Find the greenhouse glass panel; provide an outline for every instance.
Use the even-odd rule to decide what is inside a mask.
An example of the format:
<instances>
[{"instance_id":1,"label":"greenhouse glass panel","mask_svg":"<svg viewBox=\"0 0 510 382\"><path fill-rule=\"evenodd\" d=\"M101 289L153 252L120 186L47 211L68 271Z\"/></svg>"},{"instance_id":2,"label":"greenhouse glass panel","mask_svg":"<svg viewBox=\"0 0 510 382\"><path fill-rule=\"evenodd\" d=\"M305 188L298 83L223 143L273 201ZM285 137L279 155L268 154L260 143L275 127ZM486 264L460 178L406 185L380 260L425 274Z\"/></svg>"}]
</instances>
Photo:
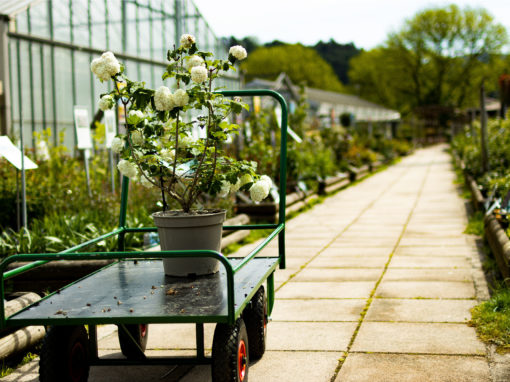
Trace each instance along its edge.
<instances>
[{"instance_id":1,"label":"greenhouse glass panel","mask_svg":"<svg viewBox=\"0 0 510 382\"><path fill-rule=\"evenodd\" d=\"M89 111L89 115L95 114L95 105L91 105L91 79L90 62L90 58L89 54L79 52L75 52L75 75L76 97L76 104L82 106L86 107Z\"/></svg>"},{"instance_id":2,"label":"greenhouse glass panel","mask_svg":"<svg viewBox=\"0 0 510 382\"><path fill-rule=\"evenodd\" d=\"M21 33L26 34L29 32L28 27L28 16L27 11L17 14L16 19L15 28L17 33Z\"/></svg>"},{"instance_id":3,"label":"greenhouse glass panel","mask_svg":"<svg viewBox=\"0 0 510 382\"><path fill-rule=\"evenodd\" d=\"M80 45L85 45L89 46L89 39L90 35L89 31L88 10L88 0L71 0L71 15L70 22L72 22L72 41Z\"/></svg>"},{"instance_id":4,"label":"greenhouse glass panel","mask_svg":"<svg viewBox=\"0 0 510 382\"><path fill-rule=\"evenodd\" d=\"M123 50L122 47L122 19L121 10L122 8L120 0L104 0L107 5L107 14L106 18L108 25L108 37L105 48L111 50L119 52Z\"/></svg>"},{"instance_id":5,"label":"greenhouse glass panel","mask_svg":"<svg viewBox=\"0 0 510 382\"><path fill-rule=\"evenodd\" d=\"M126 38L124 42L127 46L126 48L127 53L135 56L137 55L138 41L138 31L137 12L137 8L135 4L129 3L125 3L126 13Z\"/></svg>"},{"instance_id":6,"label":"greenhouse glass panel","mask_svg":"<svg viewBox=\"0 0 510 382\"><path fill-rule=\"evenodd\" d=\"M32 109L33 107L33 119L34 131L40 131L42 127L42 104L40 101L42 91L41 68L41 57L40 59L41 51L41 44L31 44L32 60L31 66L32 68L30 93L31 91L31 103L33 102ZM32 115L31 118L32 121Z\"/></svg>"},{"instance_id":7,"label":"greenhouse glass panel","mask_svg":"<svg viewBox=\"0 0 510 382\"><path fill-rule=\"evenodd\" d=\"M64 141L66 146L70 147L74 146L73 115L72 85L71 66L71 53L68 49L55 48L55 60L56 64L55 75L55 91L57 115L58 127L58 131L65 131L65 136Z\"/></svg>"},{"instance_id":8,"label":"greenhouse glass panel","mask_svg":"<svg viewBox=\"0 0 510 382\"><path fill-rule=\"evenodd\" d=\"M70 0L52 0L52 6L53 28L53 36L54 40L66 42L71 42L70 14Z\"/></svg>"},{"instance_id":9,"label":"greenhouse glass panel","mask_svg":"<svg viewBox=\"0 0 510 382\"><path fill-rule=\"evenodd\" d=\"M48 2L42 2L35 5L29 9L30 17L30 34L48 38L50 37L50 30L48 10Z\"/></svg>"},{"instance_id":10,"label":"greenhouse glass panel","mask_svg":"<svg viewBox=\"0 0 510 382\"><path fill-rule=\"evenodd\" d=\"M107 41L107 33L108 25L105 19L109 16L106 13L105 4L105 0L86 0L89 1L90 11L90 21L91 27L90 31L91 37L90 35L91 46L95 48L103 50L107 49L106 45ZM89 37L87 35L87 40Z\"/></svg>"},{"instance_id":11,"label":"greenhouse glass panel","mask_svg":"<svg viewBox=\"0 0 510 382\"><path fill-rule=\"evenodd\" d=\"M54 123L53 112L53 95L51 77L52 79L51 60L52 55L51 53L52 49L48 46L43 46L43 57L41 69L42 73L43 73L42 78L44 81L42 95L41 100L43 105L43 109L46 122L45 124L45 128L52 127Z\"/></svg>"}]
</instances>

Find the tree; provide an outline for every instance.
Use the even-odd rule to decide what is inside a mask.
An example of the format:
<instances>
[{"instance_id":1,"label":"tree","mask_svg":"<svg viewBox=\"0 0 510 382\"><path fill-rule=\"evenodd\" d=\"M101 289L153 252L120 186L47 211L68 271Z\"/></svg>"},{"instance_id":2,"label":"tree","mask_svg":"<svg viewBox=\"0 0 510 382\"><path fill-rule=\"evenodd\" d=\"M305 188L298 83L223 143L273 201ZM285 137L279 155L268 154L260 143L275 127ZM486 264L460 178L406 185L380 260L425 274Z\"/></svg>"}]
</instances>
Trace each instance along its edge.
<instances>
[{"instance_id":1,"label":"tree","mask_svg":"<svg viewBox=\"0 0 510 382\"><path fill-rule=\"evenodd\" d=\"M347 84L349 81L347 72L348 72L349 63L350 59L360 54L361 50L355 47L354 43L344 44L338 44L333 38L328 42L324 42L320 41L313 47L321 56L325 60L332 66L335 72L342 83Z\"/></svg>"},{"instance_id":2,"label":"tree","mask_svg":"<svg viewBox=\"0 0 510 382\"><path fill-rule=\"evenodd\" d=\"M284 72L291 78L294 83L306 82L306 86L335 91L342 91L344 88L330 65L312 48L305 47L300 44L290 45L286 44L269 47L261 47L254 51L241 66L246 72L246 78L249 81L257 77L271 80L275 80L280 73Z\"/></svg>"},{"instance_id":3,"label":"tree","mask_svg":"<svg viewBox=\"0 0 510 382\"><path fill-rule=\"evenodd\" d=\"M496 59L507 39L507 33L503 26L494 22L493 17L484 9L466 8L462 10L454 4L443 8L428 9L418 13L411 19L407 21L401 31L390 35L382 46L361 54L351 60L349 75L352 86L361 96L400 110L404 112L408 112L419 106L437 105L441 106L460 107L476 103L477 91L483 77L488 77Z\"/></svg>"}]
</instances>

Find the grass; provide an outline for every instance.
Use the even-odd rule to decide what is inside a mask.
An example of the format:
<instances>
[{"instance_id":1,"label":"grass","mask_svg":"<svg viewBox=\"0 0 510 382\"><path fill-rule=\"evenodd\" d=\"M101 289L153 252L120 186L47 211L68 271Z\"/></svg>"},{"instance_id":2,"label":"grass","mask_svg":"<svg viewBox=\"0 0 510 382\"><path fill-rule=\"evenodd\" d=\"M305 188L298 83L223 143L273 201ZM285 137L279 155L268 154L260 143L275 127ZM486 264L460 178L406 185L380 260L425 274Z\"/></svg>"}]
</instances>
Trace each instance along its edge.
<instances>
[{"instance_id":1,"label":"grass","mask_svg":"<svg viewBox=\"0 0 510 382\"><path fill-rule=\"evenodd\" d=\"M475 327L478 335L483 341L495 344L500 352L510 352L510 289L503 288L496 291L490 300L486 301L475 307L471 310L472 316L470 324Z\"/></svg>"},{"instance_id":2,"label":"grass","mask_svg":"<svg viewBox=\"0 0 510 382\"><path fill-rule=\"evenodd\" d=\"M466 228L464 232L466 234L471 234L476 235L482 237L484 234L484 213L481 211L476 211L475 213L469 216L468 223Z\"/></svg>"},{"instance_id":3,"label":"grass","mask_svg":"<svg viewBox=\"0 0 510 382\"><path fill-rule=\"evenodd\" d=\"M39 356L38 355L30 352L24 354L24 355L20 362L16 360L6 363L6 361L4 360L0 369L0 378L2 378L10 374L16 370L18 368L30 362Z\"/></svg>"}]
</instances>

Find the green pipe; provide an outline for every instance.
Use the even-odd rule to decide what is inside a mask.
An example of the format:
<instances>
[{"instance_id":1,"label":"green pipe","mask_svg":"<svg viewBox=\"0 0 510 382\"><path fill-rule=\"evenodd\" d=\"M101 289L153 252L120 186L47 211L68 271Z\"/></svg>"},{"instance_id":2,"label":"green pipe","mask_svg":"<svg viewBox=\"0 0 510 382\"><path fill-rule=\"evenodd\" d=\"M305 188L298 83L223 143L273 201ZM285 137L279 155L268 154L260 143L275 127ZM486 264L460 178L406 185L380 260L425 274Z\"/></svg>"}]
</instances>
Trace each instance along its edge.
<instances>
[{"instance_id":1,"label":"green pipe","mask_svg":"<svg viewBox=\"0 0 510 382\"><path fill-rule=\"evenodd\" d=\"M267 279L267 287L268 311L268 315L271 315L274 305L275 296L274 285L274 272L272 272Z\"/></svg>"},{"instance_id":2,"label":"green pipe","mask_svg":"<svg viewBox=\"0 0 510 382\"><path fill-rule=\"evenodd\" d=\"M116 230L100 236L100 237L90 240L78 245L72 247L59 253L60 254L66 254L75 251L79 250L85 247L93 244L121 233L124 230L117 228ZM3 278L8 279L40 266L49 262L48 260L41 260L25 265L4 273ZM59 254L50 254L54 256Z\"/></svg>"},{"instance_id":3,"label":"green pipe","mask_svg":"<svg viewBox=\"0 0 510 382\"><path fill-rule=\"evenodd\" d=\"M264 89L258 90L247 90L225 91L221 91L220 93L226 96L270 96L274 98L279 102L282 109L281 126L281 140L280 145L281 149L280 156L280 181L279 187L281 196L279 203L279 224L285 224L286 208L286 199L285 195L286 191L286 173L287 151L287 132L288 116L287 118L288 108L286 102L282 95L272 90ZM285 230L281 229L279 236L279 246L280 268L284 270L286 266L285 259Z\"/></svg>"},{"instance_id":4,"label":"green pipe","mask_svg":"<svg viewBox=\"0 0 510 382\"><path fill-rule=\"evenodd\" d=\"M45 74L44 67L45 69L44 53L44 49L43 45L40 45L40 53L41 85L41 92L42 114L42 126L43 130L46 129L46 110L45 83Z\"/></svg>"},{"instance_id":5,"label":"green pipe","mask_svg":"<svg viewBox=\"0 0 510 382\"><path fill-rule=\"evenodd\" d=\"M264 248L268 245L270 241L274 239L274 237L284 230L284 224L281 224L272 233L249 254L243 258L243 259L240 264L237 265L234 269L234 273L238 272L241 268L242 268L252 259Z\"/></svg>"},{"instance_id":6,"label":"green pipe","mask_svg":"<svg viewBox=\"0 0 510 382\"><path fill-rule=\"evenodd\" d=\"M51 45L51 72L52 94L52 105L53 121L54 143L54 147L58 146L59 140L58 134L57 115L56 93L55 72L55 45ZM53 0L48 0L49 30L50 28L50 41L53 41L54 37L54 30L53 7Z\"/></svg>"}]
</instances>

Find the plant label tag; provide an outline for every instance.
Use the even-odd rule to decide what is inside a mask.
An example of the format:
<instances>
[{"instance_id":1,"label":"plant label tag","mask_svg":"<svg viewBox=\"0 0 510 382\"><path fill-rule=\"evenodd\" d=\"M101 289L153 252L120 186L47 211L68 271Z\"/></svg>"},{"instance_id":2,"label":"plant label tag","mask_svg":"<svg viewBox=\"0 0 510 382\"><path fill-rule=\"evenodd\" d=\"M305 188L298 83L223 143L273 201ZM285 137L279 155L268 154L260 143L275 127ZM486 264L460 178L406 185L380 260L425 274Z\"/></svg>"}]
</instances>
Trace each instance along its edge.
<instances>
[{"instance_id":1,"label":"plant label tag","mask_svg":"<svg viewBox=\"0 0 510 382\"><path fill-rule=\"evenodd\" d=\"M116 135L117 134L116 129L116 122L115 113L112 109L104 111L104 115L105 123L104 122L105 128L105 143L107 148L111 148L112 142Z\"/></svg>"},{"instance_id":2,"label":"plant label tag","mask_svg":"<svg viewBox=\"0 0 510 382\"><path fill-rule=\"evenodd\" d=\"M16 147L10 140L8 136L0 136L0 157L4 156L3 157L19 170L22 170L21 150ZM26 156L24 156L24 169L27 170L32 169L36 169L38 166Z\"/></svg>"},{"instance_id":3,"label":"plant label tag","mask_svg":"<svg viewBox=\"0 0 510 382\"><path fill-rule=\"evenodd\" d=\"M90 123L87 109L79 106L74 106L74 118L75 126L77 141L77 147L80 149L93 149L90 128Z\"/></svg>"}]
</instances>

